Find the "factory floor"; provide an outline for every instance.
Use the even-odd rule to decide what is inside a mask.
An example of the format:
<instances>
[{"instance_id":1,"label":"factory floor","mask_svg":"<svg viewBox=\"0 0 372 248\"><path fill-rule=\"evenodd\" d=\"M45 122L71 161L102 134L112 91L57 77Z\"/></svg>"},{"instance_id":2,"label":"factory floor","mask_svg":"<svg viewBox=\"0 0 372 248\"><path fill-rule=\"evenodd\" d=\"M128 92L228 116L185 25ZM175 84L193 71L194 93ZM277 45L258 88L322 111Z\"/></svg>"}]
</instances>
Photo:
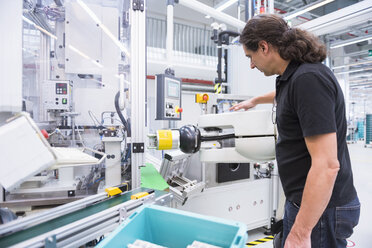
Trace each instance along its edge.
<instances>
[{"instance_id":1,"label":"factory floor","mask_svg":"<svg viewBox=\"0 0 372 248\"><path fill-rule=\"evenodd\" d=\"M354 234L349 238L347 247L362 248L371 247L371 242L369 239L372 234L372 227L371 229L372 218L372 148L365 148L364 143L361 141L357 143L348 145L351 158L354 177L354 184L357 190L361 205L361 213L358 226L354 230ZM248 232L248 243L268 236L263 233L263 229L257 229ZM248 247L263 248L273 247L273 241L268 241L266 242Z\"/></svg>"}]
</instances>

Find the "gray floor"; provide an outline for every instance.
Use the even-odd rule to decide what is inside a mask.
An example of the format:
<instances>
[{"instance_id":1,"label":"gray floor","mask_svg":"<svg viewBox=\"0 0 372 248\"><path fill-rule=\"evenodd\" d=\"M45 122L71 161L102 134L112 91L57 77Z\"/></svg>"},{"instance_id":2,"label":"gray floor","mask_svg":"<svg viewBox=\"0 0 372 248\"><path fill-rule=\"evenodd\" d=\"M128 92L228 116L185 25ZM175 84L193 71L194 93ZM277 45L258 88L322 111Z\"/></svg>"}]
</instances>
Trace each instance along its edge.
<instances>
[{"instance_id":1,"label":"gray floor","mask_svg":"<svg viewBox=\"0 0 372 248\"><path fill-rule=\"evenodd\" d=\"M367 238L372 238L372 226L371 228L372 220L372 148L365 148L363 141L358 143L349 145L349 150L351 158L354 176L354 183L357 190L360 201L362 205L361 210L361 215L359 225L354 229L354 233L348 240L348 245L347 247L364 248L372 247L371 241ZM266 237L265 236L262 229L256 229L258 230L253 230L248 233L248 242L252 241ZM259 248L264 248L273 247L272 241L253 246Z\"/></svg>"}]
</instances>

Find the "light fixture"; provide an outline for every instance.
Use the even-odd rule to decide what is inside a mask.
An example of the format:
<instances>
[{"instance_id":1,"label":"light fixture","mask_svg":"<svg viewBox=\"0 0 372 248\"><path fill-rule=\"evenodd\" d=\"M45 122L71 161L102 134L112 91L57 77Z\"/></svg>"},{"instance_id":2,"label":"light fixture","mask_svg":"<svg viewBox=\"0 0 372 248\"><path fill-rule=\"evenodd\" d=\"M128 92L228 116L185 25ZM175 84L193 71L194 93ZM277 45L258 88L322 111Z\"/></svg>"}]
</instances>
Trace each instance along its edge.
<instances>
[{"instance_id":1,"label":"light fixture","mask_svg":"<svg viewBox=\"0 0 372 248\"><path fill-rule=\"evenodd\" d=\"M360 87L368 85L371 85L372 83L372 81L365 81L361 83L356 83L350 84L350 87Z\"/></svg>"},{"instance_id":2,"label":"light fixture","mask_svg":"<svg viewBox=\"0 0 372 248\"><path fill-rule=\"evenodd\" d=\"M350 80L349 83L354 83L352 84L359 83L363 82L361 83L368 82L371 80L368 78L364 79L358 80Z\"/></svg>"},{"instance_id":3,"label":"light fixture","mask_svg":"<svg viewBox=\"0 0 372 248\"><path fill-rule=\"evenodd\" d=\"M232 5L233 4L237 2L239 0L228 0L226 1L217 7L216 10L221 12Z\"/></svg>"},{"instance_id":4,"label":"light fixture","mask_svg":"<svg viewBox=\"0 0 372 248\"><path fill-rule=\"evenodd\" d=\"M351 39L339 42L334 43L330 45L330 47L331 49L345 46L357 43L364 41L366 41L372 39L372 35L367 35L369 36L364 36L358 37Z\"/></svg>"},{"instance_id":5,"label":"light fixture","mask_svg":"<svg viewBox=\"0 0 372 248\"><path fill-rule=\"evenodd\" d=\"M56 40L57 40L57 37L41 27L34 23L34 22L23 16L22 15L22 19L28 23L32 25L40 31L45 34Z\"/></svg>"},{"instance_id":6,"label":"light fixture","mask_svg":"<svg viewBox=\"0 0 372 248\"><path fill-rule=\"evenodd\" d=\"M124 52L127 57L130 57L130 53L129 52L125 47L109 30L101 21L95 14L83 1L79 0L77 0L77 2L84 10L102 30L119 48L122 52Z\"/></svg>"},{"instance_id":7,"label":"light fixture","mask_svg":"<svg viewBox=\"0 0 372 248\"><path fill-rule=\"evenodd\" d=\"M337 74L345 74L357 72L363 71L367 71L372 70L372 67L368 67L370 68L366 68L354 70L347 71L334 73Z\"/></svg>"},{"instance_id":8,"label":"light fixture","mask_svg":"<svg viewBox=\"0 0 372 248\"><path fill-rule=\"evenodd\" d=\"M318 8L324 5L334 1L335 0L326 0L324 1L320 1L316 2L313 4L309 6L294 13L289 13L289 15L285 16L284 19L287 20L292 19L297 16L310 11L314 9Z\"/></svg>"},{"instance_id":9,"label":"light fixture","mask_svg":"<svg viewBox=\"0 0 372 248\"><path fill-rule=\"evenodd\" d=\"M332 67L333 70L338 69L349 66L354 66L359 65L372 63L372 61L363 61L365 62L361 62L349 64L340 66Z\"/></svg>"},{"instance_id":10,"label":"light fixture","mask_svg":"<svg viewBox=\"0 0 372 248\"><path fill-rule=\"evenodd\" d=\"M349 76L349 80L351 78L360 78L367 77L371 76L371 73L365 72L367 73L364 73L352 75Z\"/></svg>"}]
</instances>

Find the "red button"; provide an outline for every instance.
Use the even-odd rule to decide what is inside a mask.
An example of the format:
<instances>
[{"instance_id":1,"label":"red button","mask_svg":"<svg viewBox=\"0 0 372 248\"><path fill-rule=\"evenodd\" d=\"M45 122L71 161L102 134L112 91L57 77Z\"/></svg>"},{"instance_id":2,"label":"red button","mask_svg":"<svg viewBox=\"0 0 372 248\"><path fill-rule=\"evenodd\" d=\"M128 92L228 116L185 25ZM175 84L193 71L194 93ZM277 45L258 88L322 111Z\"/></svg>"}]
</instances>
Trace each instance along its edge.
<instances>
[{"instance_id":1,"label":"red button","mask_svg":"<svg viewBox=\"0 0 372 248\"><path fill-rule=\"evenodd\" d=\"M183 112L183 110L184 109L180 108L178 110L179 113Z\"/></svg>"},{"instance_id":2,"label":"red button","mask_svg":"<svg viewBox=\"0 0 372 248\"><path fill-rule=\"evenodd\" d=\"M204 94L203 96L203 100L206 101L208 100L208 95Z\"/></svg>"}]
</instances>

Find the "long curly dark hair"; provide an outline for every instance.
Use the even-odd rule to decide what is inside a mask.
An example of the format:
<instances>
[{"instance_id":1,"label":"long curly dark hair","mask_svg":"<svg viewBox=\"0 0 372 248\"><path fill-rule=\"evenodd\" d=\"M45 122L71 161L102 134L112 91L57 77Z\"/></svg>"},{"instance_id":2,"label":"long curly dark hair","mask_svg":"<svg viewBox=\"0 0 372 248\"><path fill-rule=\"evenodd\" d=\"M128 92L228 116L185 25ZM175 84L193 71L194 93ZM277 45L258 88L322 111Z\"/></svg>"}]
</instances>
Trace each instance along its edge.
<instances>
[{"instance_id":1,"label":"long curly dark hair","mask_svg":"<svg viewBox=\"0 0 372 248\"><path fill-rule=\"evenodd\" d=\"M321 62L326 58L327 54L326 46L314 35L304 30L297 28L290 28L284 19L277 15L273 14L261 14L254 17L248 21L240 37L240 42L248 49L255 52L258 48L258 43L263 40L267 42L276 48L280 56L285 60L292 60L304 63L312 63Z\"/></svg>"}]
</instances>

